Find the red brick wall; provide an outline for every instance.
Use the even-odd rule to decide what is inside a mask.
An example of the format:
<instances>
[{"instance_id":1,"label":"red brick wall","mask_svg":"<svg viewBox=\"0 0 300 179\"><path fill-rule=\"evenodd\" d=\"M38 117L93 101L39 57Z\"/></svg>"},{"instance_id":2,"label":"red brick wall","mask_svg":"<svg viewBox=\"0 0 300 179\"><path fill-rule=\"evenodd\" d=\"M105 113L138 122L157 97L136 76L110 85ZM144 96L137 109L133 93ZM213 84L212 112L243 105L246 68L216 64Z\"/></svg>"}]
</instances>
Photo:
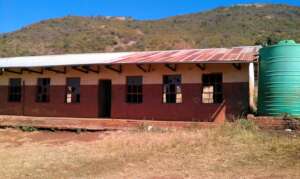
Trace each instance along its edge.
<instances>
[{"instance_id":1,"label":"red brick wall","mask_svg":"<svg viewBox=\"0 0 300 179\"><path fill-rule=\"evenodd\" d=\"M13 115L23 115L22 111L22 103L16 102L8 102L8 87L6 86L0 86L0 114Z\"/></svg>"},{"instance_id":2,"label":"red brick wall","mask_svg":"<svg viewBox=\"0 0 300 179\"><path fill-rule=\"evenodd\" d=\"M50 116L73 117L97 117L98 113L97 105L98 105L97 95L98 87L94 85L85 85L80 88L81 91L80 102L81 103L65 104L65 86L51 86L50 91L50 103L39 103L35 102L36 98L36 87L32 86L27 86L25 89L25 115L36 116L44 115L45 116Z\"/></svg>"},{"instance_id":3,"label":"red brick wall","mask_svg":"<svg viewBox=\"0 0 300 179\"><path fill-rule=\"evenodd\" d=\"M50 103L36 103L36 86L26 86L24 91L25 95L21 96L25 102L15 103L8 102L7 97L8 94L7 87L0 87L0 114L15 115L40 116L49 116L72 117L98 117L98 107L97 109L98 101L97 97L98 87L93 85L92 85L90 86L86 85L81 87L81 103L75 104L65 104L65 86L51 86L50 91Z\"/></svg>"},{"instance_id":4,"label":"red brick wall","mask_svg":"<svg viewBox=\"0 0 300 179\"><path fill-rule=\"evenodd\" d=\"M113 88L113 95L112 102L113 106L112 111L112 116L118 118L152 119L173 120L198 121L210 121L214 119L210 119L220 106L222 104L202 104L201 93L202 88L200 84L184 84L182 89L183 97L183 103L179 104L162 104L162 86L158 84L159 85L144 85L143 92L144 100L142 104L127 104L125 101L125 85L115 85ZM224 95L225 103L227 111L227 117L233 117L234 115L238 115L243 111L248 109L248 83L224 83Z\"/></svg>"},{"instance_id":5,"label":"red brick wall","mask_svg":"<svg viewBox=\"0 0 300 179\"><path fill-rule=\"evenodd\" d=\"M220 106L219 104L201 104L201 84L183 84L182 93L183 91L183 103L179 104L162 104L162 86L158 84L156 85L149 85L145 84L143 89L144 99L142 104L127 104L125 101L125 85L113 85L112 90L112 118L124 118L143 119L166 120L204 121L211 121L213 114L217 111ZM22 103L8 103L7 98L8 90L7 86L0 86L0 114L15 115L42 116L76 117L98 117L98 86L94 85L81 85L81 104L64 104L65 86L51 86L50 97L50 103L35 103L36 87L34 86L26 86L24 98L24 108ZM224 83L224 95L227 117L231 117L235 115L239 115L242 111L247 110L248 106L248 83Z\"/></svg>"}]
</instances>

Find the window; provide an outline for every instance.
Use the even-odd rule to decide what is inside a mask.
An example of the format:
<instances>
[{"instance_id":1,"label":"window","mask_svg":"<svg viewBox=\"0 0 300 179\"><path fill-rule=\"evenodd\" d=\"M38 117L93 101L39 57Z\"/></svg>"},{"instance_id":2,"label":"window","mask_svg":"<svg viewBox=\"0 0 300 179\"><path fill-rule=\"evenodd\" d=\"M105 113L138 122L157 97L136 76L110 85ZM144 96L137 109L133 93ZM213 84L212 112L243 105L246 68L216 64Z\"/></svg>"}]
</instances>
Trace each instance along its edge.
<instances>
[{"instance_id":1,"label":"window","mask_svg":"<svg viewBox=\"0 0 300 179\"><path fill-rule=\"evenodd\" d=\"M163 103L182 103L182 99L181 84L181 76L179 75L167 75L163 77Z\"/></svg>"},{"instance_id":2,"label":"window","mask_svg":"<svg viewBox=\"0 0 300 179\"><path fill-rule=\"evenodd\" d=\"M142 103L143 101L143 96L142 81L142 77L127 77L127 95L126 99L127 103Z\"/></svg>"},{"instance_id":3,"label":"window","mask_svg":"<svg viewBox=\"0 0 300 179\"><path fill-rule=\"evenodd\" d=\"M222 78L222 74L204 74L202 77L203 88L202 93L202 102L205 103L221 103L223 100L223 95Z\"/></svg>"},{"instance_id":4,"label":"window","mask_svg":"<svg viewBox=\"0 0 300 179\"><path fill-rule=\"evenodd\" d=\"M36 101L39 102L49 102L50 100L49 96L50 94L50 79L48 78L39 78L37 82L37 92Z\"/></svg>"},{"instance_id":5,"label":"window","mask_svg":"<svg viewBox=\"0 0 300 179\"><path fill-rule=\"evenodd\" d=\"M67 78L66 95L65 100L67 104L74 103L80 103L80 78Z\"/></svg>"},{"instance_id":6,"label":"window","mask_svg":"<svg viewBox=\"0 0 300 179\"><path fill-rule=\"evenodd\" d=\"M18 79L10 79L9 84L9 92L8 101L11 102L20 102L21 100L22 92L21 79L17 78Z\"/></svg>"}]
</instances>

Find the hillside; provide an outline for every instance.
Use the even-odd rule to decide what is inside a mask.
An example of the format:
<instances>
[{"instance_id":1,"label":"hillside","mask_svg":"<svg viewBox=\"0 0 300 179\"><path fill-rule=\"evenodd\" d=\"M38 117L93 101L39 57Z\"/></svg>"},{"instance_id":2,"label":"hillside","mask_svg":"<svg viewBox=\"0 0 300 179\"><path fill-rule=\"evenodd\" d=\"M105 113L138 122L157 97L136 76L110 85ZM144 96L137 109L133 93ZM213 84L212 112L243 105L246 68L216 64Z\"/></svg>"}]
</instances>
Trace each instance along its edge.
<instances>
[{"instance_id":1,"label":"hillside","mask_svg":"<svg viewBox=\"0 0 300 179\"><path fill-rule=\"evenodd\" d=\"M1 35L0 40L0 57L10 56L33 55L58 54L67 53L126 51L155 50L160 50L190 48L223 47L260 44L270 38L274 41L281 39L294 39L299 42L300 40L300 8L284 5L239 5L226 8L220 8L205 12L171 17L159 20L147 21L141 21L125 18L89 17L68 16L63 18L46 20L29 26L15 32Z\"/></svg>"}]
</instances>

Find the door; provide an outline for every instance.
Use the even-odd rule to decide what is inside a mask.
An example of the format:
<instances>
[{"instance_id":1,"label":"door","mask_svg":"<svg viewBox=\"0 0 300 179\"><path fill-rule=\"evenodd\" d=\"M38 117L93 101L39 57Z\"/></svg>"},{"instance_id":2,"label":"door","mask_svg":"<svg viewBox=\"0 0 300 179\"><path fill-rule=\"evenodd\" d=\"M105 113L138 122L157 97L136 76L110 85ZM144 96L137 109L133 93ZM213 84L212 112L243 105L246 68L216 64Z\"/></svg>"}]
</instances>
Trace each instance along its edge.
<instances>
[{"instance_id":1,"label":"door","mask_svg":"<svg viewBox=\"0 0 300 179\"><path fill-rule=\"evenodd\" d=\"M111 80L99 80L99 117L104 118L110 118L111 116L111 89L112 87Z\"/></svg>"}]
</instances>

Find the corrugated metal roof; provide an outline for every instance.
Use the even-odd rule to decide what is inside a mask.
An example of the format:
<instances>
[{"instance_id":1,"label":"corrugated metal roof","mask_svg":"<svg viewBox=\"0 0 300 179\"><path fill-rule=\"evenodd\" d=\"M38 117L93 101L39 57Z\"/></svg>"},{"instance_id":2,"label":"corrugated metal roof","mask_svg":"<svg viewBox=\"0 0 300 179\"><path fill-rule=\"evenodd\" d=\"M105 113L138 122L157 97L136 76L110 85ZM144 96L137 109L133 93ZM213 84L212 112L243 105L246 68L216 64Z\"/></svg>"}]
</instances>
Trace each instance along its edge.
<instances>
[{"instance_id":1,"label":"corrugated metal roof","mask_svg":"<svg viewBox=\"0 0 300 179\"><path fill-rule=\"evenodd\" d=\"M42 67L63 66L88 65L93 64L110 64L123 57L133 54L132 52L124 52L120 53L100 53L78 54L74 54L58 55L36 56L18 57L0 58L0 68L26 67Z\"/></svg>"},{"instance_id":2,"label":"corrugated metal roof","mask_svg":"<svg viewBox=\"0 0 300 179\"><path fill-rule=\"evenodd\" d=\"M28 67L40 67L63 66L88 65L95 64L139 64L162 63L248 63L254 61L260 47L258 46L246 46L244 47L222 48L200 49L175 50L167 51L159 51L137 52L106 53L75 54L59 55L38 56L18 57L0 58L0 68Z\"/></svg>"},{"instance_id":3,"label":"corrugated metal roof","mask_svg":"<svg viewBox=\"0 0 300 179\"><path fill-rule=\"evenodd\" d=\"M145 52L141 52L132 54L126 57L124 57L120 60L114 63L122 63L126 64L131 63L248 63L255 60L259 50L260 46L244 46L246 47L222 48L198 49L180 50L167 51Z\"/></svg>"}]
</instances>

